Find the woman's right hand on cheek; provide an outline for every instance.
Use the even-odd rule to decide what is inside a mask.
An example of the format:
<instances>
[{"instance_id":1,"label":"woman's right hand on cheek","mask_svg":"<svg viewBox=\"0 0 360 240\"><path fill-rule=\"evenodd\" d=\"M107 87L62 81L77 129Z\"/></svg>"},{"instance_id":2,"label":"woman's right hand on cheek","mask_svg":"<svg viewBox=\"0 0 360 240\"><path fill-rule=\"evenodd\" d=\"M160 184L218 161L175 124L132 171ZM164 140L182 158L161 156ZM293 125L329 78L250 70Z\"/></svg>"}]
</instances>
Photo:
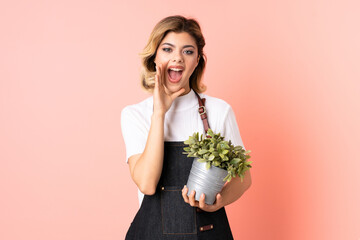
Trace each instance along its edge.
<instances>
[{"instance_id":1,"label":"woman's right hand on cheek","mask_svg":"<svg viewBox=\"0 0 360 240\"><path fill-rule=\"evenodd\" d=\"M154 105L154 113L162 114L164 115L168 110L171 106L172 103L175 98L179 96L186 91L185 90L184 88L183 88L178 91L174 93L169 92L166 88L164 82L166 78L166 66L156 66L155 84L154 89L153 95Z\"/></svg>"}]
</instances>

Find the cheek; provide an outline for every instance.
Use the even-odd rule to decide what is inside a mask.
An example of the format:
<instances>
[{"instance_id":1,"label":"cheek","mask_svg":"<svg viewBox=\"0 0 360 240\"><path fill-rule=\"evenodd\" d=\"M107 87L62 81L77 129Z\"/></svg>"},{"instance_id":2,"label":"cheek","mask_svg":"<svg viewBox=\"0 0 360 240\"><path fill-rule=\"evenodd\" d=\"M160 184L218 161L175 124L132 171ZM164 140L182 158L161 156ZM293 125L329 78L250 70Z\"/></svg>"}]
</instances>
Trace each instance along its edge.
<instances>
[{"instance_id":1,"label":"cheek","mask_svg":"<svg viewBox=\"0 0 360 240\"><path fill-rule=\"evenodd\" d=\"M197 66L198 62L195 60L190 63L191 68L189 69L191 69L191 73L194 71Z\"/></svg>"},{"instance_id":2,"label":"cheek","mask_svg":"<svg viewBox=\"0 0 360 240\"><path fill-rule=\"evenodd\" d=\"M162 52L158 52L156 55L155 60L154 59L155 63L156 63L158 64L167 62L168 61L166 56L163 54L160 53Z\"/></svg>"},{"instance_id":3,"label":"cheek","mask_svg":"<svg viewBox=\"0 0 360 240\"><path fill-rule=\"evenodd\" d=\"M157 54L154 60L154 61L157 65L159 62L159 56Z\"/></svg>"},{"instance_id":4,"label":"cheek","mask_svg":"<svg viewBox=\"0 0 360 240\"><path fill-rule=\"evenodd\" d=\"M160 61L161 57L161 53L160 55L159 52L156 52L156 56L155 57L154 62L158 64L158 63L162 61Z\"/></svg>"}]
</instances>

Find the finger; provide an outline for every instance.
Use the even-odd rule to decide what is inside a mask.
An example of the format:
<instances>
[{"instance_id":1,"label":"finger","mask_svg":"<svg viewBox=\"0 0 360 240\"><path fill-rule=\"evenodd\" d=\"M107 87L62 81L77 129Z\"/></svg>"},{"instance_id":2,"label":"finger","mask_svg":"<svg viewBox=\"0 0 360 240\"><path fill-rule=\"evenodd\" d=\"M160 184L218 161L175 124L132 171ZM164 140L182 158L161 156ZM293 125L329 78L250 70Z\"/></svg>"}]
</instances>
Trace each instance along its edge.
<instances>
[{"instance_id":1,"label":"finger","mask_svg":"<svg viewBox=\"0 0 360 240\"><path fill-rule=\"evenodd\" d=\"M222 197L220 193L219 192L216 196L216 199L213 205L208 205L208 211L210 212L214 212L218 210L223 207L223 205L222 201L223 201Z\"/></svg>"},{"instance_id":2,"label":"finger","mask_svg":"<svg viewBox=\"0 0 360 240\"><path fill-rule=\"evenodd\" d=\"M162 75L160 75L162 79L162 82L165 86L166 72L167 74L166 68L167 70L167 64L163 64L161 67L161 71L162 69L161 74Z\"/></svg>"},{"instance_id":3,"label":"finger","mask_svg":"<svg viewBox=\"0 0 360 240\"><path fill-rule=\"evenodd\" d=\"M192 191L189 196L189 201L191 206L196 207L199 205L196 203L195 196L196 192L195 194L195 190L192 190Z\"/></svg>"},{"instance_id":4,"label":"finger","mask_svg":"<svg viewBox=\"0 0 360 240\"><path fill-rule=\"evenodd\" d=\"M206 194L202 193L199 200L199 208L204 209L202 208L206 208L207 204L205 202L205 195Z\"/></svg>"},{"instance_id":5,"label":"finger","mask_svg":"<svg viewBox=\"0 0 360 240\"><path fill-rule=\"evenodd\" d=\"M162 78L161 74L162 70L160 65L158 66L157 67L157 72L159 84L160 87L162 84Z\"/></svg>"},{"instance_id":6,"label":"finger","mask_svg":"<svg viewBox=\"0 0 360 240\"><path fill-rule=\"evenodd\" d=\"M163 85L165 93L171 97L171 93L165 85Z\"/></svg>"},{"instance_id":7,"label":"finger","mask_svg":"<svg viewBox=\"0 0 360 240\"><path fill-rule=\"evenodd\" d=\"M185 202L188 203L189 203L189 197L187 196L188 190L188 188L186 186L186 184L182 190L182 196Z\"/></svg>"},{"instance_id":8,"label":"finger","mask_svg":"<svg viewBox=\"0 0 360 240\"><path fill-rule=\"evenodd\" d=\"M218 193L216 197L216 202L222 202L222 197L220 193Z\"/></svg>"},{"instance_id":9,"label":"finger","mask_svg":"<svg viewBox=\"0 0 360 240\"><path fill-rule=\"evenodd\" d=\"M216 199L214 203L215 204L209 205L205 203L204 204L201 208L203 210L209 212L214 212L218 210L223 207L222 198L221 194L217 194ZM201 203L201 198L199 204L200 205Z\"/></svg>"},{"instance_id":10,"label":"finger","mask_svg":"<svg viewBox=\"0 0 360 240\"><path fill-rule=\"evenodd\" d=\"M166 86L166 81L165 83L166 79L166 75L167 73L166 68L167 68L166 64L164 64L160 66L161 70L160 75L161 80L161 84L164 86Z\"/></svg>"},{"instance_id":11,"label":"finger","mask_svg":"<svg viewBox=\"0 0 360 240\"><path fill-rule=\"evenodd\" d=\"M156 65L156 72L154 77L155 81L155 88L158 88L159 84L158 68Z\"/></svg>"},{"instance_id":12,"label":"finger","mask_svg":"<svg viewBox=\"0 0 360 240\"><path fill-rule=\"evenodd\" d=\"M223 202L222 204L223 200L222 197L220 193L219 192L216 196L216 200L214 204L215 205L216 205L219 210L222 206L223 208Z\"/></svg>"}]
</instances>

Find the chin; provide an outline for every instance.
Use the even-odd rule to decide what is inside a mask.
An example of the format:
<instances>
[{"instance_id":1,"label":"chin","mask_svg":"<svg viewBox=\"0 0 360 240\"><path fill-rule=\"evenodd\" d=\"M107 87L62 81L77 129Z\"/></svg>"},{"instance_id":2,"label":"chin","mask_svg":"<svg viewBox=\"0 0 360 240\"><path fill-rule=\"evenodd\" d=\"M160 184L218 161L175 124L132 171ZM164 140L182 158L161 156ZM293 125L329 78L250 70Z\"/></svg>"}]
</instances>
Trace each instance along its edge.
<instances>
[{"instance_id":1,"label":"chin","mask_svg":"<svg viewBox=\"0 0 360 240\"><path fill-rule=\"evenodd\" d=\"M181 80L177 83L173 83L169 81L167 85L166 83L166 88L171 92L173 93L178 91L182 88L184 88L186 91L185 92L189 91L189 87L185 87L187 86L185 85L184 84Z\"/></svg>"},{"instance_id":2,"label":"chin","mask_svg":"<svg viewBox=\"0 0 360 240\"><path fill-rule=\"evenodd\" d=\"M180 90L182 87L177 86L174 86L166 88L172 93L174 93Z\"/></svg>"}]
</instances>

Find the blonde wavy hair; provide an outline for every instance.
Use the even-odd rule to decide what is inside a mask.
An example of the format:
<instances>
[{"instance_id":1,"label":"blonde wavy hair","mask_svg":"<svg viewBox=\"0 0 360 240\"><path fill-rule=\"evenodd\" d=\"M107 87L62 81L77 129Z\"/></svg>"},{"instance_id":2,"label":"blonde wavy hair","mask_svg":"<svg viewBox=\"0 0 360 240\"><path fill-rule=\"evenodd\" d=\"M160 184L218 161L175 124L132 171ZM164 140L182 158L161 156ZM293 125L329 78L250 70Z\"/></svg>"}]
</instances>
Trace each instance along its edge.
<instances>
[{"instance_id":1,"label":"blonde wavy hair","mask_svg":"<svg viewBox=\"0 0 360 240\"><path fill-rule=\"evenodd\" d=\"M140 55L142 59L142 63L141 80L142 87L147 91L152 92L154 87L154 77L156 72L154 60L155 60L157 50L162 40L163 40L167 33L172 32L180 33L182 32L186 32L194 38L197 45L198 51L199 61L197 66L191 76L189 80L190 88L199 93L206 91L206 87L201 81L205 69L206 63L206 57L203 51L205 44L205 40L202 34L201 29L199 23L194 19L188 18L178 15L174 16L170 16L163 19L158 23L156 25L151 33L148 41L145 47Z\"/></svg>"}]
</instances>

